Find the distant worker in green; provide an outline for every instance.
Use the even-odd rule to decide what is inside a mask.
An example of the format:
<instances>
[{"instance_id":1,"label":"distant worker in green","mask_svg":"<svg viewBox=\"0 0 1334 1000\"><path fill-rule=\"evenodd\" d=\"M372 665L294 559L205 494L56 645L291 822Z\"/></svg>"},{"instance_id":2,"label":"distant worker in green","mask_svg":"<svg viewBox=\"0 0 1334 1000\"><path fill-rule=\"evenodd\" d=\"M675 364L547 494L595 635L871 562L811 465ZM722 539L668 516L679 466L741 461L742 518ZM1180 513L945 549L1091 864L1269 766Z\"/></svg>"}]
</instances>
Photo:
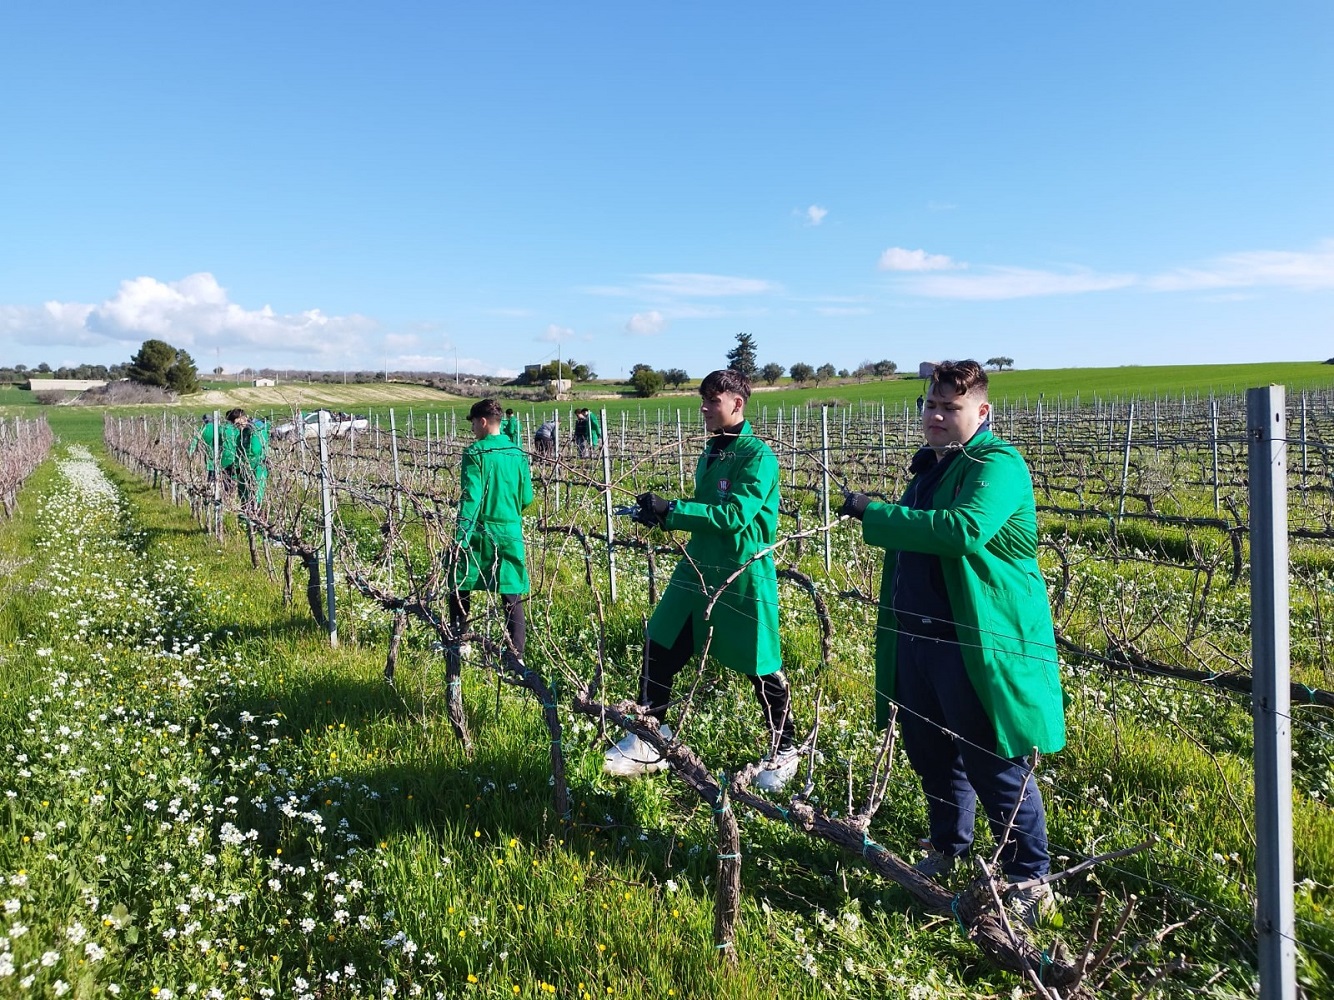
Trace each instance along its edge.
<instances>
[{"instance_id":1,"label":"distant worker in green","mask_svg":"<svg viewBox=\"0 0 1334 1000\"><path fill-rule=\"evenodd\" d=\"M215 430L211 413L201 416L201 425L187 447L187 454L193 455L197 450L201 451L204 457L207 481L210 485L215 481L216 475L215 446Z\"/></svg>"},{"instance_id":2,"label":"distant worker in green","mask_svg":"<svg viewBox=\"0 0 1334 1000\"><path fill-rule=\"evenodd\" d=\"M235 421L238 416L245 416L245 411L239 408L235 408L225 413L225 420L219 427L219 445L218 466L223 476L223 485L228 492L235 490L238 483L238 454L240 439L240 430Z\"/></svg>"},{"instance_id":3,"label":"distant worker in green","mask_svg":"<svg viewBox=\"0 0 1334 1000\"><path fill-rule=\"evenodd\" d=\"M579 456L586 458L597 454L601 440L601 428L599 418L586 407L576 410L574 436Z\"/></svg>"},{"instance_id":4,"label":"distant worker in green","mask_svg":"<svg viewBox=\"0 0 1334 1000\"><path fill-rule=\"evenodd\" d=\"M674 678L692 656L700 653L712 629L709 653L728 668L749 678L763 711L769 735L768 751L754 784L763 790L778 791L795 775L803 753L795 743L788 684L782 672L777 575L771 550L777 540L780 471L776 456L745 420L744 409L752 389L746 376L732 369L709 373L700 385L701 412L711 437L696 465L694 497L671 502L650 492L638 496L635 520L647 525L691 532L684 554L649 622L641 676L639 703L661 726L662 735L672 736L666 723ZM604 772L627 777L661 770L666 764L655 749L631 732L605 753ZM707 620L704 612L715 601Z\"/></svg>"},{"instance_id":5,"label":"distant worker in green","mask_svg":"<svg viewBox=\"0 0 1334 1000\"><path fill-rule=\"evenodd\" d=\"M263 502L269 475L267 459L269 436L268 423L262 418L249 416L245 410L229 410L228 418L236 429L236 462L238 493L244 516L252 515Z\"/></svg>"},{"instance_id":6,"label":"distant worker in green","mask_svg":"<svg viewBox=\"0 0 1334 1000\"><path fill-rule=\"evenodd\" d=\"M522 441L520 419L512 408L505 408L504 413L504 418L501 424L501 431L516 447L522 447Z\"/></svg>"},{"instance_id":7,"label":"distant worker in green","mask_svg":"<svg viewBox=\"0 0 1334 1000\"><path fill-rule=\"evenodd\" d=\"M457 638L467 630L472 591L480 589L499 593L504 606L506 631L511 648L506 650L505 660L512 665L523 660L526 639L523 599L530 589L522 533L522 511L535 499L527 454L501 433L502 409L494 399L483 399L472 406L468 417L476 441L464 450L461 461L459 510L453 545L448 558L449 613L451 633ZM457 639L446 651L452 675L456 675L461 655Z\"/></svg>"}]
</instances>

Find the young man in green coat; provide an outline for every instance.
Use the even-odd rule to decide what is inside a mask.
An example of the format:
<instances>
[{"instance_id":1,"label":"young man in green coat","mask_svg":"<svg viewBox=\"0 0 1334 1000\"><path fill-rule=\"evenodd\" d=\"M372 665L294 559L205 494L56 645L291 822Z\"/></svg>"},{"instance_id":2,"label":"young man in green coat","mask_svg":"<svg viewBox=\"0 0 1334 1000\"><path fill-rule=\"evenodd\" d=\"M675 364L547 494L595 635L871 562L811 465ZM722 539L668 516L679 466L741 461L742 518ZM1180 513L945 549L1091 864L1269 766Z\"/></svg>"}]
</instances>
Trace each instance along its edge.
<instances>
[{"instance_id":1,"label":"young man in green coat","mask_svg":"<svg viewBox=\"0 0 1334 1000\"><path fill-rule=\"evenodd\" d=\"M580 458L594 457L597 455L601 439L601 430L599 418L586 407L575 410L575 418L574 437Z\"/></svg>"},{"instance_id":2,"label":"young man in green coat","mask_svg":"<svg viewBox=\"0 0 1334 1000\"><path fill-rule=\"evenodd\" d=\"M506 650L506 660L522 660L525 649L525 617L522 599L530 591L522 533L522 512L534 499L528 460L524 452L499 431L503 413L497 401L485 398L472 406L468 416L476 441L464 450L461 461L459 509L448 574L451 631L457 636L466 630L472 591L481 589L499 593L505 608L505 625L511 649ZM460 655L456 644L449 655Z\"/></svg>"},{"instance_id":3,"label":"young man in green coat","mask_svg":"<svg viewBox=\"0 0 1334 1000\"><path fill-rule=\"evenodd\" d=\"M641 679L640 704L662 724L671 703L672 681L691 656L700 652L712 629L709 653L730 669L749 677L761 705L771 737L765 767L754 783L762 789L778 790L795 774L802 754L794 744L789 690L781 669L777 577L771 550L776 541L779 500L779 465L768 445L753 433L743 413L751 388L744 375L727 369L710 373L700 385L702 415L711 438L696 466L694 498L670 502L649 492L638 497L638 522L692 533L685 552L649 622ZM665 764L658 753L632 733L605 754L604 771L618 776L633 776L661 769Z\"/></svg>"},{"instance_id":4,"label":"young man in green coat","mask_svg":"<svg viewBox=\"0 0 1334 1000\"><path fill-rule=\"evenodd\" d=\"M186 453L192 455L199 449L204 457L207 483L212 484L216 475L215 452L215 428L213 422L212 414L205 414L201 419L201 425L189 443ZM221 440L216 443L220 446Z\"/></svg>"},{"instance_id":5,"label":"young man in green coat","mask_svg":"<svg viewBox=\"0 0 1334 1000\"><path fill-rule=\"evenodd\" d=\"M246 415L242 408L235 408L226 412L224 421L219 428L219 449L218 466L224 476L223 481L225 487L229 492L237 488L241 465L239 459L240 429L235 422L237 417Z\"/></svg>"},{"instance_id":6,"label":"young man in green coat","mask_svg":"<svg viewBox=\"0 0 1334 1000\"><path fill-rule=\"evenodd\" d=\"M927 796L931 849L917 870L932 877L946 873L971 849L977 800L981 800L995 837L1006 840L1000 864L1011 883L1030 883L1050 872L1044 805L1036 783L1027 777L1030 752L1054 753L1065 745L1063 698L1046 585L1037 562L1037 524L1031 474L1021 454L990 432L987 376L978 362L970 360L937 365L924 400L922 419L927 445L912 460L913 478L899 503L882 503L860 493L847 494L841 513L860 519L865 542L886 549L880 594L876 650L876 712L878 726L886 726L890 705L897 702L905 749ZM1049 884L1016 887L1008 893L1010 907L1029 924L1053 902Z\"/></svg>"},{"instance_id":7,"label":"young man in green coat","mask_svg":"<svg viewBox=\"0 0 1334 1000\"><path fill-rule=\"evenodd\" d=\"M243 409L235 409L228 412L228 419L234 430L234 467L238 489L238 496L244 512L254 511L262 503L268 479L267 451L269 439L268 423L262 418L252 418Z\"/></svg>"}]
</instances>

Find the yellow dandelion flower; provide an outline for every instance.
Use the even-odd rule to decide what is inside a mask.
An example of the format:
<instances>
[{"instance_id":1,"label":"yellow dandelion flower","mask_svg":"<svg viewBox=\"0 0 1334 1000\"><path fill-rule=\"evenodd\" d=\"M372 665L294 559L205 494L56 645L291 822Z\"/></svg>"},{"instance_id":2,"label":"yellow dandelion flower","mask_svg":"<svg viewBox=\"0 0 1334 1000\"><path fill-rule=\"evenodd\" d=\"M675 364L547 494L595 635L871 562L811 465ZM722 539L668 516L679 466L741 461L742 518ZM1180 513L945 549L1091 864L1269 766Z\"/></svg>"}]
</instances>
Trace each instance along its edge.
<instances>
[{"instance_id":1,"label":"yellow dandelion flower","mask_svg":"<svg viewBox=\"0 0 1334 1000\"><path fill-rule=\"evenodd\" d=\"M478 983L478 979L475 975L470 973L467 977L467 982L474 984Z\"/></svg>"}]
</instances>

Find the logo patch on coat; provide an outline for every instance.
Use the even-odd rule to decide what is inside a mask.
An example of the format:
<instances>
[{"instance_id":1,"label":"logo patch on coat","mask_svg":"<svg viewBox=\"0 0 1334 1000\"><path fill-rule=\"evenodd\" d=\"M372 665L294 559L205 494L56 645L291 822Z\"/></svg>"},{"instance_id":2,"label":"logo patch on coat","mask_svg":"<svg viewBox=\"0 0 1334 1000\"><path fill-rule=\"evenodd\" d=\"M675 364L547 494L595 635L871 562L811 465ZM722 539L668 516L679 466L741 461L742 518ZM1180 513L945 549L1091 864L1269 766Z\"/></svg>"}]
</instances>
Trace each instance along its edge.
<instances>
[{"instance_id":1,"label":"logo patch on coat","mask_svg":"<svg viewBox=\"0 0 1334 1000\"><path fill-rule=\"evenodd\" d=\"M720 479L717 486L718 493L723 496L727 495L730 489L730 481L727 479Z\"/></svg>"}]
</instances>

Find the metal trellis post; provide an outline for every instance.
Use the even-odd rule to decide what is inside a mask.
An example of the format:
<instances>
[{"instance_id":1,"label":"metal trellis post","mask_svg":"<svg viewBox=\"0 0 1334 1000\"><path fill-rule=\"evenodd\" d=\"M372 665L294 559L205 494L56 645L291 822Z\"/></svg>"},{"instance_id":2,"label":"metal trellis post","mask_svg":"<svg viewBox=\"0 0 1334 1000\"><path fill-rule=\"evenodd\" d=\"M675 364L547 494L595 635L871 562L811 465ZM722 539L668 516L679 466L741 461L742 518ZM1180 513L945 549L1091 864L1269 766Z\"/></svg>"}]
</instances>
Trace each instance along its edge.
<instances>
[{"instance_id":1,"label":"metal trellis post","mask_svg":"<svg viewBox=\"0 0 1334 1000\"><path fill-rule=\"evenodd\" d=\"M333 517L328 448L329 424L329 413L321 409L319 416L319 439L321 498L323 520L327 623L330 645L336 647L338 643L335 610L335 587L333 541Z\"/></svg>"},{"instance_id":2,"label":"metal trellis post","mask_svg":"<svg viewBox=\"0 0 1334 1000\"><path fill-rule=\"evenodd\" d=\"M1284 387L1272 385L1247 391L1247 422L1251 552L1253 693L1257 905L1255 921L1259 962L1261 1000L1296 1000L1289 651L1288 556Z\"/></svg>"}]
</instances>

